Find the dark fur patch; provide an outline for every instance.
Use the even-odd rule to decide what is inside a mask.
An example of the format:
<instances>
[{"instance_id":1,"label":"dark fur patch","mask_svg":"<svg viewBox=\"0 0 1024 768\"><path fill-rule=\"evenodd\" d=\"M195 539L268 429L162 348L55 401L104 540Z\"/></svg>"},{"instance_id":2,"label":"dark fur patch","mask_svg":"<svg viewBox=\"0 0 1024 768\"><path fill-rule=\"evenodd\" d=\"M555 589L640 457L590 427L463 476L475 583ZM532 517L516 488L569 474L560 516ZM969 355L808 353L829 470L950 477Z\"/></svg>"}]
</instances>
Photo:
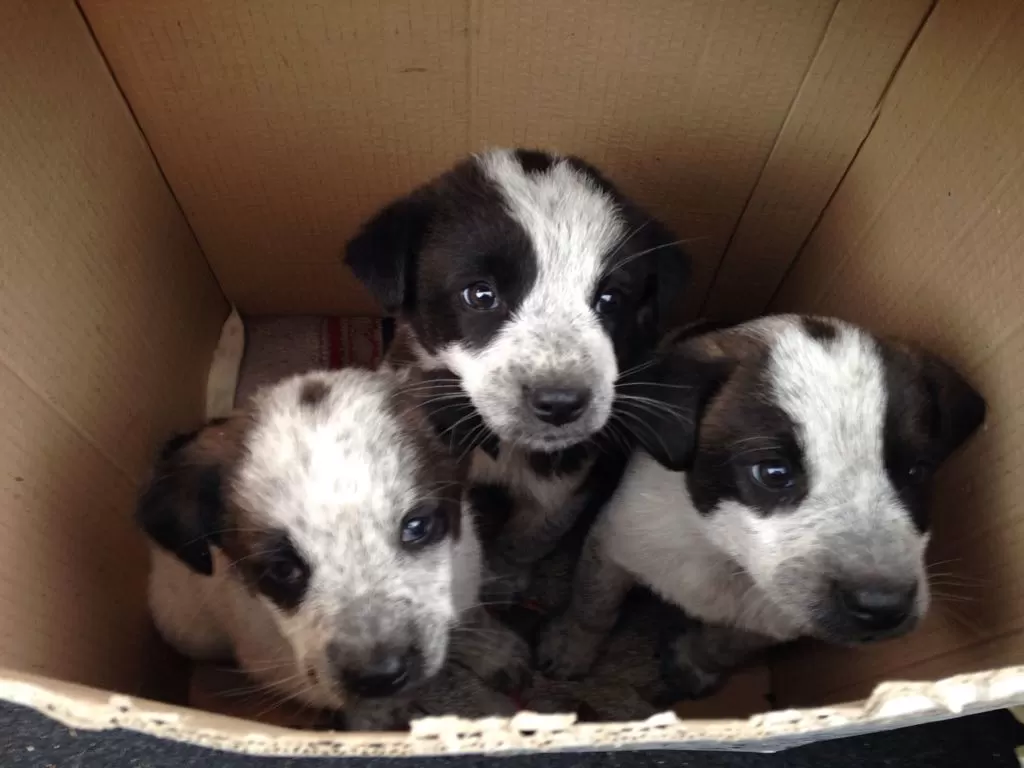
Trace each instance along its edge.
<instances>
[{"instance_id":1,"label":"dark fur patch","mask_svg":"<svg viewBox=\"0 0 1024 768\"><path fill-rule=\"evenodd\" d=\"M820 318L808 316L803 316L801 319L801 324L809 336L823 344L829 344L835 340L838 332L835 326L826 320Z\"/></svg>"},{"instance_id":2,"label":"dark fur patch","mask_svg":"<svg viewBox=\"0 0 1024 768\"><path fill-rule=\"evenodd\" d=\"M727 330L697 337L682 346L696 361L718 361L719 366L728 361L729 372L700 410L698 422L698 444L693 463L686 477L688 489L698 511L707 515L724 500L737 500L764 515L786 511L800 504L808 492L806 465L795 425L789 415L773 403L772 384L767 370L768 350L761 338ZM781 492L768 490L753 480L753 467L763 461L786 460L792 469L794 482L792 487Z\"/></svg>"},{"instance_id":3,"label":"dark fur patch","mask_svg":"<svg viewBox=\"0 0 1024 768\"><path fill-rule=\"evenodd\" d=\"M310 407L315 407L319 405L329 393L329 386L323 381L314 379L306 382L303 386L300 393L300 403L305 406Z\"/></svg>"},{"instance_id":4,"label":"dark fur patch","mask_svg":"<svg viewBox=\"0 0 1024 768\"><path fill-rule=\"evenodd\" d=\"M143 490L137 505L135 517L139 525L156 544L174 554L197 573L208 575L213 574L213 563L209 545L218 543L217 535L222 526L223 509L221 467L191 462L187 447L194 444L196 434L173 438L164 446L154 471L154 480Z\"/></svg>"},{"instance_id":5,"label":"dark fur patch","mask_svg":"<svg viewBox=\"0 0 1024 768\"><path fill-rule=\"evenodd\" d=\"M486 345L533 285L537 273L536 258L527 233L507 212L503 198L474 160L465 160L444 175L379 212L346 247L346 262L386 308L397 311L414 327L417 340L429 351L458 339L475 348ZM478 311L465 306L460 299L462 291L477 282L486 282L496 290L502 304L493 311Z\"/></svg>"},{"instance_id":6,"label":"dark fur patch","mask_svg":"<svg viewBox=\"0 0 1024 768\"><path fill-rule=\"evenodd\" d=\"M517 149L515 153L518 160L523 169L528 173L543 173L549 170L553 164L553 159L551 155L545 152L537 150Z\"/></svg>"},{"instance_id":7,"label":"dark fur patch","mask_svg":"<svg viewBox=\"0 0 1024 768\"><path fill-rule=\"evenodd\" d=\"M311 570L307 562L296 550L286 532L273 530L254 531L250 530L233 533L226 548L230 557L236 562L238 571L249 589L265 596L284 612L291 613L298 609L307 591Z\"/></svg>"},{"instance_id":8,"label":"dark fur patch","mask_svg":"<svg viewBox=\"0 0 1024 768\"><path fill-rule=\"evenodd\" d=\"M589 444L584 443L564 450L551 453L537 451L529 454L529 464L534 473L541 477L548 477L569 475L580 471L588 459L591 452Z\"/></svg>"},{"instance_id":9,"label":"dark fur patch","mask_svg":"<svg viewBox=\"0 0 1024 768\"><path fill-rule=\"evenodd\" d=\"M699 446L693 465L686 478L688 489L698 511L707 515L725 500L738 500L764 516L794 508L802 502L809 490L803 453L797 437L795 424L783 410L772 404L763 372L758 371L756 376L752 376L745 382L729 382L709 404L701 421ZM758 462L785 459L793 469L795 485L782 494L770 492L753 480L752 469ZM742 371L738 378L747 378Z\"/></svg>"},{"instance_id":10,"label":"dark fur patch","mask_svg":"<svg viewBox=\"0 0 1024 768\"><path fill-rule=\"evenodd\" d=\"M937 359L901 344L880 342L879 350L885 365L887 402L884 431L884 458L887 474L920 531L929 528L928 502L932 476L936 468L972 434L984 420L986 407L983 399L950 367Z\"/></svg>"},{"instance_id":11,"label":"dark fur patch","mask_svg":"<svg viewBox=\"0 0 1024 768\"><path fill-rule=\"evenodd\" d=\"M166 441L161 448L159 458L162 462L170 459L185 447L195 440L199 433L199 429L191 432L178 434L174 435Z\"/></svg>"},{"instance_id":12,"label":"dark fur patch","mask_svg":"<svg viewBox=\"0 0 1024 768\"><path fill-rule=\"evenodd\" d=\"M140 494L136 510L136 522L156 544L175 555L196 572L209 575L214 571L210 546L221 546L221 532L228 526L226 501L223 493L225 478L239 450L249 423L246 417L215 419L198 431L173 437L162 446L153 473L153 479Z\"/></svg>"},{"instance_id":13,"label":"dark fur patch","mask_svg":"<svg viewBox=\"0 0 1024 768\"><path fill-rule=\"evenodd\" d=\"M437 369L420 373L419 383L411 386L435 433L452 456L468 457L472 454L474 446L482 448L493 458L497 457L498 443L495 437L484 425L482 418L474 409L469 397L457 382L453 373L445 369ZM396 365L415 365L415 359L408 348L401 347L400 343L409 340L409 334L403 331L397 339L392 360Z\"/></svg>"},{"instance_id":14,"label":"dark fur patch","mask_svg":"<svg viewBox=\"0 0 1024 768\"><path fill-rule=\"evenodd\" d=\"M393 203L368 222L348 246L346 262L386 306L401 307L401 315L428 353L456 340L476 349L487 345L532 287L537 275L536 255L528 235L508 213L503 197L474 160L467 160L402 200ZM688 257L675 245L676 237L623 196L595 167L577 157L564 160L606 194L623 215L627 237L607 254L623 267L610 266L602 291L610 288L622 293L625 299L615 314L603 318L623 368L655 343L664 321L675 309L689 274ZM502 302L497 310L483 312L465 308L459 294L476 282L486 282L496 290ZM528 173L548 170L554 161L549 154L533 150L518 150L515 155Z\"/></svg>"},{"instance_id":15,"label":"dark fur patch","mask_svg":"<svg viewBox=\"0 0 1024 768\"><path fill-rule=\"evenodd\" d=\"M659 407L636 407L626 421L638 442L661 464L676 471L686 470L685 482L698 510L706 515L725 500L736 499L766 515L796 506L808 492L804 463L794 423L784 411L772 403L771 386L765 366L767 358L765 345L757 338L729 330L692 336L682 330L667 338L650 368L644 368L637 374L642 380L628 391L640 391L645 399L663 404ZM761 461L785 459L794 470L795 486L783 492L769 491L754 480L751 469Z\"/></svg>"},{"instance_id":16,"label":"dark fur patch","mask_svg":"<svg viewBox=\"0 0 1024 768\"><path fill-rule=\"evenodd\" d=\"M504 486L497 484L474 484L467 490L467 500L474 514L474 520L480 540L486 545L495 539L510 517L514 506L514 502L508 489Z\"/></svg>"},{"instance_id":17,"label":"dark fur patch","mask_svg":"<svg viewBox=\"0 0 1024 768\"><path fill-rule=\"evenodd\" d=\"M418 304L409 316L419 340L430 352L447 343L459 341L473 348L482 348L494 337L532 288L537 274L537 258L527 232L508 213L500 193L475 163L460 165L440 182L436 190L430 238L418 256ZM478 282L488 283L496 292L501 304L493 311L478 311L465 306L461 298L462 291Z\"/></svg>"}]
</instances>

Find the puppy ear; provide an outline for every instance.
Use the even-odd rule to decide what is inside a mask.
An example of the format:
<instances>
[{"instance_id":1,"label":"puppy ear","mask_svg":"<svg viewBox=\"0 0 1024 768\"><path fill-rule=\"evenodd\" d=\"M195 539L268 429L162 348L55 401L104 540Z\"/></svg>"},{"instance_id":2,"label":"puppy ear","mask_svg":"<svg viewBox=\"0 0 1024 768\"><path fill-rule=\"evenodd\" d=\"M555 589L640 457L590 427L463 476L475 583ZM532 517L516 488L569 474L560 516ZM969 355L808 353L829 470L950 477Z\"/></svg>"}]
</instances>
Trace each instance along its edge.
<instances>
[{"instance_id":1,"label":"puppy ear","mask_svg":"<svg viewBox=\"0 0 1024 768\"><path fill-rule=\"evenodd\" d=\"M930 354L922 354L921 372L930 403L929 434L937 462L942 462L961 446L984 422L987 409L986 401L961 375L945 362Z\"/></svg>"},{"instance_id":2,"label":"puppy ear","mask_svg":"<svg viewBox=\"0 0 1024 768\"><path fill-rule=\"evenodd\" d=\"M659 332L663 333L674 324L680 303L689 284L691 273L691 261L689 256L679 243L679 238L670 230L659 222L652 220L645 228L648 245L656 259L655 312Z\"/></svg>"},{"instance_id":3,"label":"puppy ear","mask_svg":"<svg viewBox=\"0 0 1024 768\"><path fill-rule=\"evenodd\" d=\"M416 260L429 226L432 209L420 191L390 204L365 223L353 239L347 244L344 260L360 282L369 290L388 314L393 314L414 302Z\"/></svg>"},{"instance_id":4,"label":"puppy ear","mask_svg":"<svg viewBox=\"0 0 1024 768\"><path fill-rule=\"evenodd\" d=\"M636 371L619 381L614 409L622 414L620 421L629 431L638 444L660 464L671 471L685 471L691 469L698 443L700 422L706 405L731 374L733 363L725 358L710 359L700 355L692 345L673 345L662 349L648 364L636 366Z\"/></svg>"},{"instance_id":5,"label":"puppy ear","mask_svg":"<svg viewBox=\"0 0 1024 768\"><path fill-rule=\"evenodd\" d=\"M154 470L153 478L143 490L138 501L135 517L138 524L156 544L175 555L195 572L205 575L213 575L213 563L210 545L219 543L219 532L223 526L222 482L222 468L216 464L194 461L193 454L200 432L176 436L164 445Z\"/></svg>"}]
</instances>

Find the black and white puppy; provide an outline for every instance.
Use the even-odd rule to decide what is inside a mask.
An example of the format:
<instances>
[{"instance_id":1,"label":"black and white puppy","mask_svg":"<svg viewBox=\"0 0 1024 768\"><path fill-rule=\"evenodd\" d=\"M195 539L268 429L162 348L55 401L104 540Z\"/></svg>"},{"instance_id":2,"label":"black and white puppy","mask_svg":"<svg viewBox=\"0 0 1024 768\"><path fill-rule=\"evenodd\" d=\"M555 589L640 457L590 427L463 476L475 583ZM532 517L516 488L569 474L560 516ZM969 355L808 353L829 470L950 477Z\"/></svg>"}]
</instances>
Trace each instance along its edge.
<instances>
[{"instance_id":1,"label":"black and white puppy","mask_svg":"<svg viewBox=\"0 0 1024 768\"><path fill-rule=\"evenodd\" d=\"M674 640L666 659L669 678L683 696L713 691L725 672L757 649L806 635L839 644L859 644L905 634L919 622L930 604L924 557L929 535L927 492L934 471L984 422L985 401L949 366L928 354L834 319L790 315L766 317L732 328L688 337L674 334L668 338L656 364L647 371L649 408L635 435L644 449L634 454L624 480L592 528L575 577L571 608L545 631L539 647L541 669L553 677L579 676L589 668L627 590L635 583L646 585L702 624Z\"/></svg>"},{"instance_id":2,"label":"black and white puppy","mask_svg":"<svg viewBox=\"0 0 1024 768\"><path fill-rule=\"evenodd\" d=\"M656 344L664 317L675 309L687 281L689 265L674 236L628 200L594 168L578 158L524 150L493 150L463 161L448 172L378 213L347 246L346 263L400 324L389 358L392 364L419 366L431 375L435 417L455 443L476 451L471 472L471 496L482 517L508 516L489 558L497 578L490 594L511 597L522 585L531 565L550 551L581 509L580 494L602 444L612 447L608 434L618 400L617 379Z\"/></svg>"},{"instance_id":3,"label":"black and white puppy","mask_svg":"<svg viewBox=\"0 0 1024 768\"><path fill-rule=\"evenodd\" d=\"M480 608L481 551L472 520L463 503L458 469L400 379L391 373L348 369L295 376L262 391L248 410L167 443L140 500L136 517L153 542L150 608L160 633L182 654L196 660L233 660L267 692L317 709L345 711L349 727L372 730L403 726L433 694L431 686L452 687L453 661L491 683L520 678L529 662L526 644ZM471 688L485 700L458 702L469 715L512 714L511 701L480 686ZM466 642L486 635L487 651ZM454 700L444 688L435 698Z\"/></svg>"}]
</instances>

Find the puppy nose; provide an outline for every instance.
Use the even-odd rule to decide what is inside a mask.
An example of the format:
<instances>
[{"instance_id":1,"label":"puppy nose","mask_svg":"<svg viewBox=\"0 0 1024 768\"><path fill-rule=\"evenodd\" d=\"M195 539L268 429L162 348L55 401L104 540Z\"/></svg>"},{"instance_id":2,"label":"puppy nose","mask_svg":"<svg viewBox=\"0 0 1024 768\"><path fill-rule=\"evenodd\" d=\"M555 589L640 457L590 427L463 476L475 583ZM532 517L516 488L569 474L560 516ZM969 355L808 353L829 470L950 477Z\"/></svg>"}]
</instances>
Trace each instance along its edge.
<instances>
[{"instance_id":1,"label":"puppy nose","mask_svg":"<svg viewBox=\"0 0 1024 768\"><path fill-rule=\"evenodd\" d=\"M344 674L344 682L347 689L358 696L366 698L374 698L392 695L400 690L408 683L410 676L410 663L408 654L390 654L377 656L373 661L358 668L347 670Z\"/></svg>"},{"instance_id":2,"label":"puppy nose","mask_svg":"<svg viewBox=\"0 0 1024 768\"><path fill-rule=\"evenodd\" d=\"M543 422L557 426L561 426L577 420L582 414L590 402L591 394L588 389L578 388L541 386L533 388L527 394L529 404L534 414Z\"/></svg>"},{"instance_id":3,"label":"puppy nose","mask_svg":"<svg viewBox=\"0 0 1024 768\"><path fill-rule=\"evenodd\" d=\"M914 611L917 593L917 584L910 586L871 588L861 588L838 585L838 601L846 615L863 629L870 632L881 632L894 630L904 624Z\"/></svg>"}]
</instances>

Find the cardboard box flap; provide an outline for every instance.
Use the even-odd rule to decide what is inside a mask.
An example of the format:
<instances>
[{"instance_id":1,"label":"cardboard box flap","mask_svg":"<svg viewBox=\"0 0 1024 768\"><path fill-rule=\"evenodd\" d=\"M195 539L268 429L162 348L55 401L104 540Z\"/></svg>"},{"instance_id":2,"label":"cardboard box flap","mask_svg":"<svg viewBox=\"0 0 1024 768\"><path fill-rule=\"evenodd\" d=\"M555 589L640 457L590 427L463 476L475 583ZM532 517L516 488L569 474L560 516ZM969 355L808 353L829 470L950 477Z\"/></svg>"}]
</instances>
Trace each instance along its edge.
<instances>
[{"instance_id":1,"label":"cardboard box flap","mask_svg":"<svg viewBox=\"0 0 1024 768\"><path fill-rule=\"evenodd\" d=\"M932 683L888 683L879 687L867 702L842 707L778 711L741 720L681 721L672 713L659 714L643 722L620 724L575 724L572 715L541 715L524 711L511 719L461 720L450 716L415 722L411 733L378 734L364 733L299 732L155 703L16 674L0 674L0 698L35 709L71 727L83 729L123 728L159 737L227 751L266 756L340 756L385 757L483 753L494 754L538 751L677 748L773 751L815 741L904 726L1024 703L1024 666L956 677Z\"/></svg>"},{"instance_id":2,"label":"cardboard box flap","mask_svg":"<svg viewBox=\"0 0 1024 768\"><path fill-rule=\"evenodd\" d=\"M723 257L705 303L703 315L737 322L762 312L823 211L876 118L881 101L899 65L934 5L931 1L877 3L870 0L841 0L837 5L824 36Z\"/></svg>"},{"instance_id":3,"label":"cardboard box flap","mask_svg":"<svg viewBox=\"0 0 1024 768\"><path fill-rule=\"evenodd\" d=\"M559 2L523 1L403 3L232 3L84 0L80 5L225 290L243 313L373 314L377 308L338 261L343 244L370 212L433 176L467 153L492 145L538 146L584 155L684 237L697 260L686 315L696 314L745 207L750 209L737 250L716 291L716 302L747 283L738 253L769 230L788 233L765 262L764 286L771 286L829 198L836 180L869 126L872 107L927 8L925 0L906 0L885 6L854 0L701 0L689 3L649 0L640 7L627 0ZM812 162L810 180L790 169L796 161ZM809 140L824 145L809 159L802 148ZM825 136L843 126L833 145ZM775 195L792 201L768 204Z\"/></svg>"},{"instance_id":4,"label":"cardboard box flap","mask_svg":"<svg viewBox=\"0 0 1024 768\"><path fill-rule=\"evenodd\" d=\"M138 690L152 638L145 606L145 546L131 520L137 483L149 464L157 441L201 416L204 376L226 307L217 284L115 85L74 3L13 0L0 9L0 282L0 584L0 652L4 665L124 690Z\"/></svg>"}]
</instances>

